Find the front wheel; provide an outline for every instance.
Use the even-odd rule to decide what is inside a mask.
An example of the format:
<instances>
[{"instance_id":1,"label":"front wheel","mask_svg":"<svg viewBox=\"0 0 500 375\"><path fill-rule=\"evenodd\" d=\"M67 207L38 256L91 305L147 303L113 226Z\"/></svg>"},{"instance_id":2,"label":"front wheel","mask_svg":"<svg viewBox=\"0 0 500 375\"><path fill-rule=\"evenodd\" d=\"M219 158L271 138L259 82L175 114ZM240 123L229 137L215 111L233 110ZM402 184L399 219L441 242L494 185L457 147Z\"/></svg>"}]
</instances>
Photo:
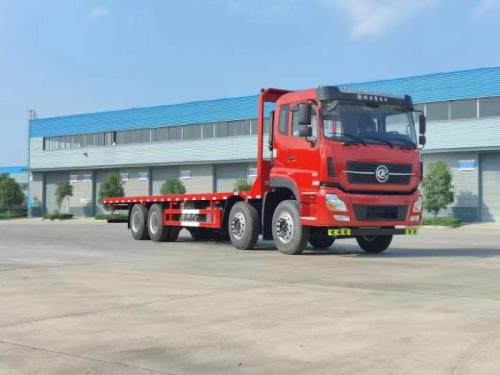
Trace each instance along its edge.
<instances>
[{"instance_id":1,"label":"front wheel","mask_svg":"<svg viewBox=\"0 0 500 375\"><path fill-rule=\"evenodd\" d=\"M309 239L309 227L302 225L300 221L300 202L293 200L285 200L278 205L273 215L272 224L272 234L274 242L281 253L289 255L296 255L302 253Z\"/></svg>"},{"instance_id":2,"label":"front wheel","mask_svg":"<svg viewBox=\"0 0 500 375\"><path fill-rule=\"evenodd\" d=\"M382 235L378 236L361 236L355 237L359 245L365 252L370 253L380 253L384 251L388 248L391 243L393 236L391 235Z\"/></svg>"}]
</instances>

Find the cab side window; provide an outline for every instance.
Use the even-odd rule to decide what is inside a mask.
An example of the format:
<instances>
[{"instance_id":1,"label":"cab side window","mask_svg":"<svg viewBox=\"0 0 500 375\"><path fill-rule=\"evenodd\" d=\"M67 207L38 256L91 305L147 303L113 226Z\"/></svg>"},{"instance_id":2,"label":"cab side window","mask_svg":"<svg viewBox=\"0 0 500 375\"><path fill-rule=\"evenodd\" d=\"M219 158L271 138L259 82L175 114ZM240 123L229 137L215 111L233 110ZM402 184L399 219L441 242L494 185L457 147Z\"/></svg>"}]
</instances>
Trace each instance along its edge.
<instances>
[{"instance_id":1,"label":"cab side window","mask_svg":"<svg viewBox=\"0 0 500 375\"><path fill-rule=\"evenodd\" d=\"M287 134L288 126L288 116L289 110L288 105L283 105L280 107L279 118L279 133L285 135Z\"/></svg>"}]
</instances>

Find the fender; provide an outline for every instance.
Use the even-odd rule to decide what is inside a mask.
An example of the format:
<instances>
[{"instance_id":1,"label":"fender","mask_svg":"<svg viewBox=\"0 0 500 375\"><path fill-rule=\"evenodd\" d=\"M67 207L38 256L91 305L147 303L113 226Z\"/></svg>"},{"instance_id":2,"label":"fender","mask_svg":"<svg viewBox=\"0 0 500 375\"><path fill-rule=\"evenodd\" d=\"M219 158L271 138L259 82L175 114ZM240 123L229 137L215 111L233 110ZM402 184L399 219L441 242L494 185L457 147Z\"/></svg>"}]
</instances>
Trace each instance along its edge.
<instances>
[{"instance_id":1,"label":"fender","mask_svg":"<svg viewBox=\"0 0 500 375\"><path fill-rule=\"evenodd\" d=\"M295 196L296 199L300 201L300 198L299 191L295 184L292 180L288 178L276 177L271 177L269 181L269 186L272 188L279 188L277 187L287 188L292 191Z\"/></svg>"}]
</instances>

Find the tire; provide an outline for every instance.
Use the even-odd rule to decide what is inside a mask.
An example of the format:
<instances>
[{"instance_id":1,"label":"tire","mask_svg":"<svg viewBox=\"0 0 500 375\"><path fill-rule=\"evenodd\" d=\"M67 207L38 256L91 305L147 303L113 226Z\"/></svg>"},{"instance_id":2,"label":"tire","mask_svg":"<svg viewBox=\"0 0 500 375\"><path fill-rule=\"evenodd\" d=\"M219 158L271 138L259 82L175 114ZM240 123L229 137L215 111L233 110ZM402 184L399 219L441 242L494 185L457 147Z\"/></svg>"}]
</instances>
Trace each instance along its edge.
<instances>
[{"instance_id":1,"label":"tire","mask_svg":"<svg viewBox=\"0 0 500 375\"><path fill-rule=\"evenodd\" d=\"M130 229L132 235L135 240L145 240L149 239L149 235L147 226L148 216L148 209L140 204L135 204L132 208L130 215L129 223Z\"/></svg>"},{"instance_id":2,"label":"tire","mask_svg":"<svg viewBox=\"0 0 500 375\"><path fill-rule=\"evenodd\" d=\"M391 243L393 236L391 235L382 235L378 236L361 236L355 237L359 245L365 252L370 253L380 253L387 249Z\"/></svg>"},{"instance_id":3,"label":"tire","mask_svg":"<svg viewBox=\"0 0 500 375\"><path fill-rule=\"evenodd\" d=\"M310 228L301 224L300 221L300 202L293 200L285 200L278 205L273 215L272 224L272 235L276 246L281 253L289 255L294 255L301 254L306 246L309 239Z\"/></svg>"},{"instance_id":4,"label":"tire","mask_svg":"<svg viewBox=\"0 0 500 375\"><path fill-rule=\"evenodd\" d=\"M310 230L309 242L314 248L321 249L325 249L330 247L335 241L335 237L328 235L328 230L323 228L318 228L312 227Z\"/></svg>"},{"instance_id":5,"label":"tire","mask_svg":"<svg viewBox=\"0 0 500 375\"><path fill-rule=\"evenodd\" d=\"M171 228L167 226L163 225L163 207L159 204L153 204L149 209L148 219L147 223L148 233L151 240L155 242L164 242L168 240L170 233Z\"/></svg>"},{"instance_id":6,"label":"tire","mask_svg":"<svg viewBox=\"0 0 500 375\"><path fill-rule=\"evenodd\" d=\"M245 250L253 249L257 242L260 231L259 219L257 210L249 204L245 202L237 202L232 206L229 217L228 224L228 230L231 243L238 249Z\"/></svg>"}]
</instances>

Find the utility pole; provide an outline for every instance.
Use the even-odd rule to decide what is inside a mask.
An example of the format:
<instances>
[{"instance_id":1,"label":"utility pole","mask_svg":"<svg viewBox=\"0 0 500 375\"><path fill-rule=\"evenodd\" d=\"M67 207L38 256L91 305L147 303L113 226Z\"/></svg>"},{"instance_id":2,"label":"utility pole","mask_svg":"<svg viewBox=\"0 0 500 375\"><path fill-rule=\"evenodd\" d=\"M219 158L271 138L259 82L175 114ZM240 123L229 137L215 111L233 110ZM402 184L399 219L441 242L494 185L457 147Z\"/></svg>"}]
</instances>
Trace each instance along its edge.
<instances>
[{"instance_id":1,"label":"utility pole","mask_svg":"<svg viewBox=\"0 0 500 375\"><path fill-rule=\"evenodd\" d=\"M32 215L32 204L33 206L31 189L32 181L32 177L30 161L31 131L31 121L37 119L38 117L37 111L34 109L28 109L28 137L27 141L28 145L27 166L28 180L28 198L27 202L28 210L28 216L31 217Z\"/></svg>"}]
</instances>

